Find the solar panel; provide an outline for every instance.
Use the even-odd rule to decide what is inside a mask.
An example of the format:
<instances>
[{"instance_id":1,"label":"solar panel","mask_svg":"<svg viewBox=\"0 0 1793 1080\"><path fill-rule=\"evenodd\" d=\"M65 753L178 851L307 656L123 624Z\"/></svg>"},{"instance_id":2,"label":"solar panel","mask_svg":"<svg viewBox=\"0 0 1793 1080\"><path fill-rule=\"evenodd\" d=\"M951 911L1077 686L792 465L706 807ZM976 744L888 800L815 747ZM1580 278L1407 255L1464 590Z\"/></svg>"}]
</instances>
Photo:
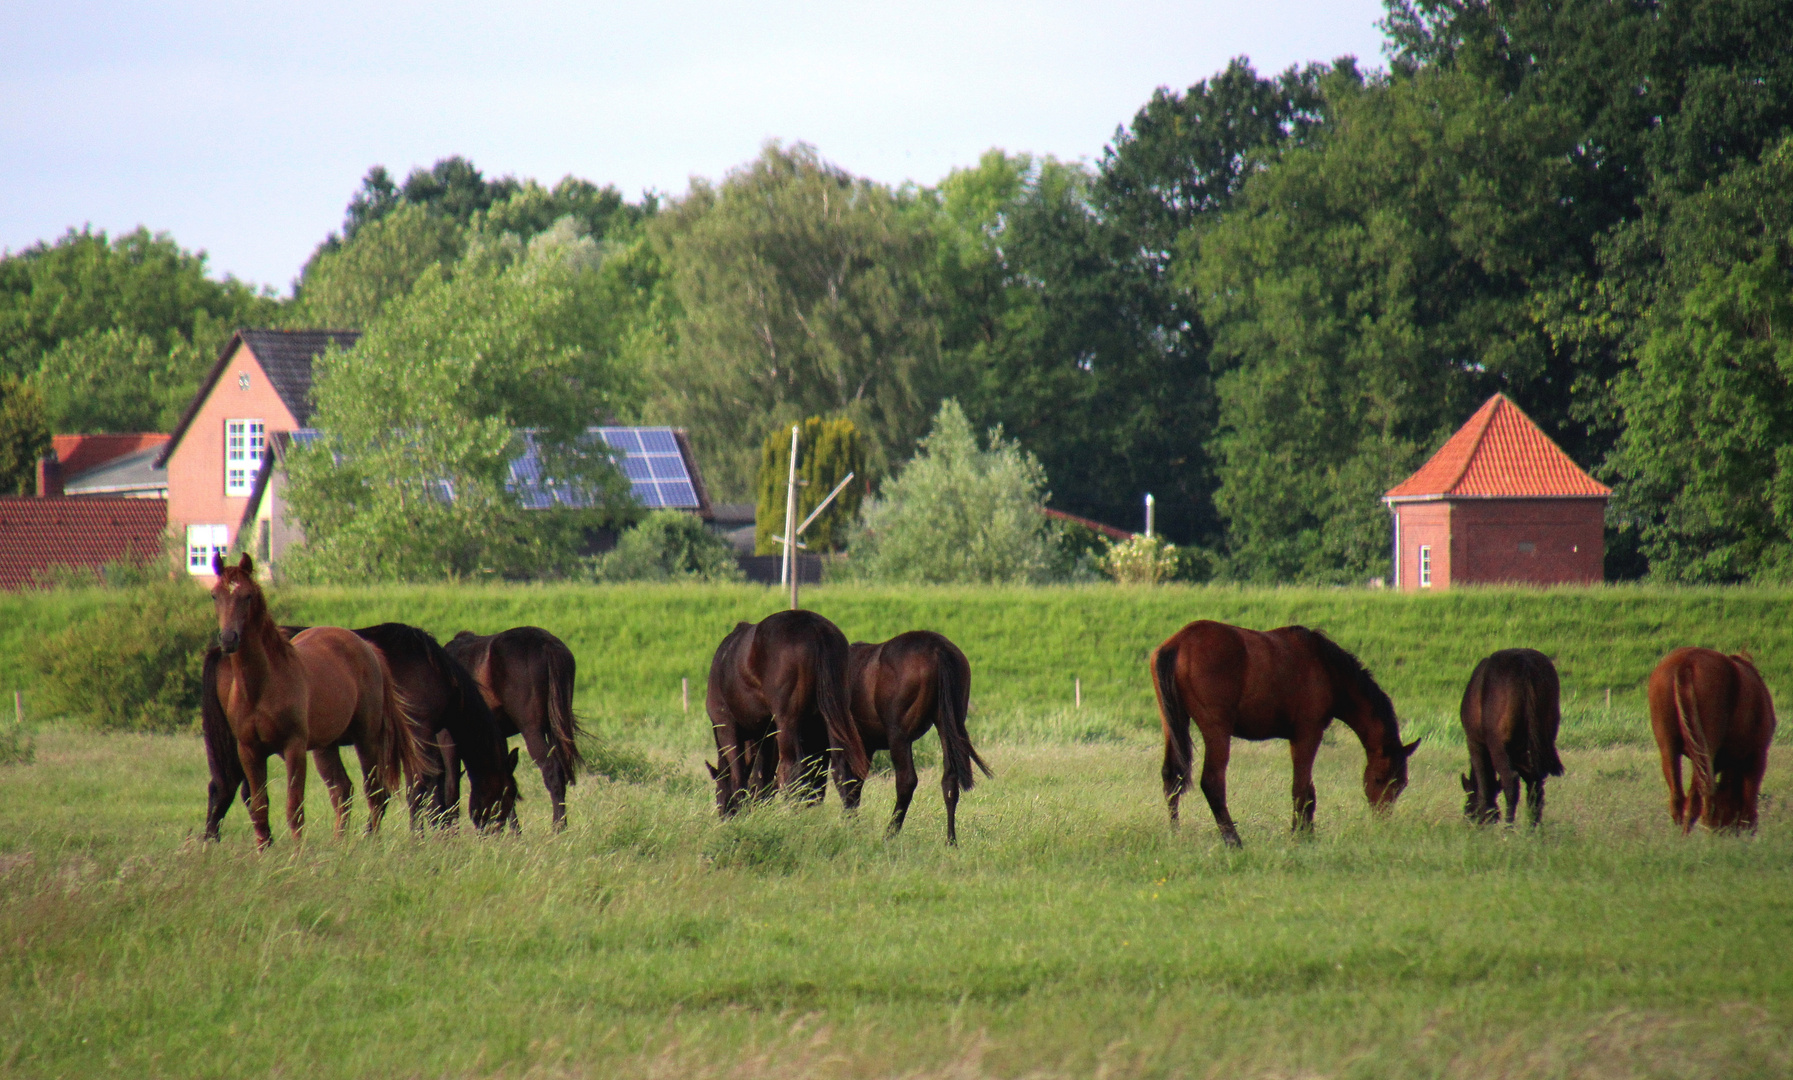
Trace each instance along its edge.
<instances>
[{"instance_id":1,"label":"solar panel","mask_svg":"<svg viewBox=\"0 0 1793 1080\"><path fill-rule=\"evenodd\" d=\"M630 483L632 495L639 504L648 509L697 509L700 505L696 490L673 430L669 427L604 427L590 429L590 434L613 452L612 456ZM564 485L543 474L539 453L532 436L525 433L525 453L511 464L509 489L517 494L524 507L538 509L553 505L588 507L593 503L590 493Z\"/></svg>"}]
</instances>

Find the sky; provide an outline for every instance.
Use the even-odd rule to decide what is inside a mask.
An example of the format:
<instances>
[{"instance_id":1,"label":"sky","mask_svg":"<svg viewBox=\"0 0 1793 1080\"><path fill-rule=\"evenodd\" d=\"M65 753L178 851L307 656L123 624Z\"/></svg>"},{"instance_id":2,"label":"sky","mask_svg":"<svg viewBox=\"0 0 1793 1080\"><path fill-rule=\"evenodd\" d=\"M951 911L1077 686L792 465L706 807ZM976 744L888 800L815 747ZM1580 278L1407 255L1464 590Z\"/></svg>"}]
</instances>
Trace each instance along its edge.
<instances>
[{"instance_id":1,"label":"sky","mask_svg":"<svg viewBox=\"0 0 1793 1080\"><path fill-rule=\"evenodd\" d=\"M370 166L383 164L397 176L459 153L491 177L508 174L552 183L569 174L617 187L632 200L649 190L676 197L694 176L716 179L753 158L767 140L807 142L848 171L884 182L931 184L993 147L1092 163L1159 85L1181 90L1246 54L1261 73L1349 54L1381 67L1380 0L1119 0L1017 4L907 0L903 3L777 2L380 2L235 3L2 0L0 14L0 247L13 252L86 223L115 235L143 225L209 255L209 270L287 292L314 246L341 223L345 206Z\"/></svg>"}]
</instances>

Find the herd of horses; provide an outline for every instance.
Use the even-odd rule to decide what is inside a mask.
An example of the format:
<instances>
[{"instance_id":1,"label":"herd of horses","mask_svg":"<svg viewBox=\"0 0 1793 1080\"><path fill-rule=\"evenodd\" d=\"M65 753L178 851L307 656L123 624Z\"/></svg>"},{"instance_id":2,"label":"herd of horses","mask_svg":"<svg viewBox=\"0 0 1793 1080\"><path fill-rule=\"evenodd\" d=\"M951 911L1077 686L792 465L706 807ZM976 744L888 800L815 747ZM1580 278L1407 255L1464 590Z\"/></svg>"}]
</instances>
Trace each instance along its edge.
<instances>
[{"instance_id":1,"label":"herd of horses","mask_svg":"<svg viewBox=\"0 0 1793 1080\"><path fill-rule=\"evenodd\" d=\"M235 567L214 557L219 643L205 655L202 724L211 774L205 837L217 840L220 822L236 797L247 803L258 846L272 843L266 758L278 754L287 766L287 828L301 836L307 753L329 789L339 835L347 826L351 786L339 748L354 745L362 769L369 833L377 829L390 796L405 785L413 828L456 822L464 771L469 819L480 831L518 830L517 753L507 741L520 734L548 792L554 829L564 828L566 791L584 765L572 700L576 664L569 648L547 630L524 626L486 637L463 631L444 646L422 629L392 622L358 630L277 625L245 555ZM734 627L714 652L705 700L718 757L709 768L718 812L725 819L781 792L807 805L822 801L830 777L846 809L857 809L873 752L889 752L897 797L886 835L900 832L919 780L912 746L931 729L939 736L948 844L955 844L958 796L990 771L968 736L970 664L962 651L938 632L910 631L880 644L849 643L836 625L817 613L792 609ZM1156 649L1148 662L1164 731L1163 789L1172 827L1195 775L1192 727L1203 743L1199 785L1227 846L1241 843L1225 797L1231 740L1286 740L1292 749L1294 832L1312 833L1316 803L1312 768L1325 731L1337 719L1353 732L1365 750L1364 795L1373 809L1386 812L1408 785L1408 761L1420 742L1402 743L1394 705L1363 663L1320 631L1294 626L1261 632L1205 620L1189 623ZM1711 828L1752 830L1776 719L1769 691L1750 657L1679 647L1649 677L1648 702L1674 821L1687 832L1703 819ZM1555 744L1561 720L1558 672L1544 653L1522 647L1493 653L1474 667L1459 709L1469 755L1465 815L1478 822L1515 821L1522 782L1530 823L1542 821L1545 781L1564 772ZM1683 786L1681 758L1691 762L1691 780Z\"/></svg>"}]
</instances>

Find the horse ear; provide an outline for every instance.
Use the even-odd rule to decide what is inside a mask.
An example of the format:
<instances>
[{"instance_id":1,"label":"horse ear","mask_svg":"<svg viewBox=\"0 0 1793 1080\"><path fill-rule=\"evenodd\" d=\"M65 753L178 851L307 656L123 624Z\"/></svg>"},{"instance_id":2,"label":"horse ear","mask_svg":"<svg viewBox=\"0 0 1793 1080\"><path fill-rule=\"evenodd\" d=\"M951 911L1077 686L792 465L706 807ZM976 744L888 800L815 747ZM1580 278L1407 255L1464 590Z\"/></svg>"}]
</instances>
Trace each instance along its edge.
<instances>
[{"instance_id":1,"label":"horse ear","mask_svg":"<svg viewBox=\"0 0 1793 1080\"><path fill-rule=\"evenodd\" d=\"M1421 737L1408 744L1403 747L1403 756L1410 757L1417 749L1423 737Z\"/></svg>"},{"instance_id":2,"label":"horse ear","mask_svg":"<svg viewBox=\"0 0 1793 1080\"><path fill-rule=\"evenodd\" d=\"M212 565L214 576L222 576L225 566L221 553L213 552Z\"/></svg>"},{"instance_id":3,"label":"horse ear","mask_svg":"<svg viewBox=\"0 0 1793 1080\"><path fill-rule=\"evenodd\" d=\"M519 760L519 750L516 748L512 748L509 753L509 761L511 769L514 771L518 764Z\"/></svg>"},{"instance_id":4,"label":"horse ear","mask_svg":"<svg viewBox=\"0 0 1793 1080\"><path fill-rule=\"evenodd\" d=\"M713 780L719 777L719 770L717 766L710 763L706 760L704 764Z\"/></svg>"},{"instance_id":5,"label":"horse ear","mask_svg":"<svg viewBox=\"0 0 1793 1080\"><path fill-rule=\"evenodd\" d=\"M1475 785L1471 778L1466 774L1460 774L1460 779L1463 789L1467 792L1472 792L1476 790Z\"/></svg>"},{"instance_id":6,"label":"horse ear","mask_svg":"<svg viewBox=\"0 0 1793 1080\"><path fill-rule=\"evenodd\" d=\"M241 556L239 567L245 574L253 574L253 563L250 554L245 551Z\"/></svg>"}]
</instances>

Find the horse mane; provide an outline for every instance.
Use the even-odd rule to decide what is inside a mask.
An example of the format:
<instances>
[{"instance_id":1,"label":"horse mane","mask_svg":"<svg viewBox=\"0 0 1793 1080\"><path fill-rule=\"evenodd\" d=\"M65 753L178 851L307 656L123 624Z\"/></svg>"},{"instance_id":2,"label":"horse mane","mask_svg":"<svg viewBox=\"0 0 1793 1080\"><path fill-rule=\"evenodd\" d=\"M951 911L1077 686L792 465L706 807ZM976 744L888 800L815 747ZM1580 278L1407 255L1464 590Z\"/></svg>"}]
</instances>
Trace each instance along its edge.
<instances>
[{"instance_id":1,"label":"horse mane","mask_svg":"<svg viewBox=\"0 0 1793 1080\"><path fill-rule=\"evenodd\" d=\"M1343 673L1351 679L1358 692L1369 703L1372 714L1384 723L1385 741L1391 745L1385 749L1400 750L1398 723L1391 699L1375 680L1370 670L1354 655L1332 640L1322 631L1304 627L1322 660L1330 670Z\"/></svg>"}]
</instances>

